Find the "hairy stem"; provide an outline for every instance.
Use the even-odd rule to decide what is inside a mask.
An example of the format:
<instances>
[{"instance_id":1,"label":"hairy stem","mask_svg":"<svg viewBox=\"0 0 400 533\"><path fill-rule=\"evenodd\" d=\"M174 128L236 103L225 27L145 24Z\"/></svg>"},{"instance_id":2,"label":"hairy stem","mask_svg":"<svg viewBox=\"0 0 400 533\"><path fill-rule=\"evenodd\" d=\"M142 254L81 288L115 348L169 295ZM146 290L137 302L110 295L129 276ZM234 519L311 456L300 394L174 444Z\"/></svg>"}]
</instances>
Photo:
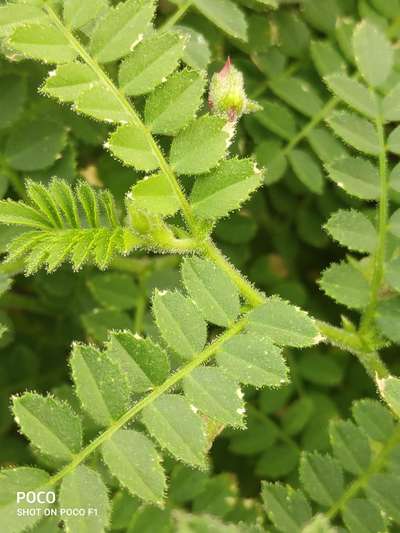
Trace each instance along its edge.
<instances>
[{"instance_id":1,"label":"hairy stem","mask_svg":"<svg viewBox=\"0 0 400 533\"><path fill-rule=\"evenodd\" d=\"M374 258L373 270L370 295L370 300L362 318L360 332L367 333L373 325L377 306L379 293L384 277L384 265L386 250L388 224L389 202L388 168L387 161L387 155L384 126L382 117L380 116L375 120L379 141L379 147L380 151L379 158L380 190L380 195L378 213L379 222L378 227L378 243Z\"/></svg>"},{"instance_id":2,"label":"hairy stem","mask_svg":"<svg viewBox=\"0 0 400 533\"><path fill-rule=\"evenodd\" d=\"M385 443L368 468L361 476L352 483L349 486L339 499L326 513L327 518L332 519L339 513L348 502L358 494L358 492L367 486L368 482L373 475L381 471L385 465L389 456L392 451L400 442L400 426L397 426L390 439Z\"/></svg>"},{"instance_id":3,"label":"hairy stem","mask_svg":"<svg viewBox=\"0 0 400 533\"><path fill-rule=\"evenodd\" d=\"M192 372L196 368L204 363L220 349L223 344L233 337L243 329L247 322L246 318L242 318L209 345L189 362L167 378L162 385L155 388L141 400L135 404L110 426L76 455L73 460L57 473L51 477L47 484L54 485L71 472L105 442L113 436L113 434L130 421L146 407Z\"/></svg>"}]
</instances>

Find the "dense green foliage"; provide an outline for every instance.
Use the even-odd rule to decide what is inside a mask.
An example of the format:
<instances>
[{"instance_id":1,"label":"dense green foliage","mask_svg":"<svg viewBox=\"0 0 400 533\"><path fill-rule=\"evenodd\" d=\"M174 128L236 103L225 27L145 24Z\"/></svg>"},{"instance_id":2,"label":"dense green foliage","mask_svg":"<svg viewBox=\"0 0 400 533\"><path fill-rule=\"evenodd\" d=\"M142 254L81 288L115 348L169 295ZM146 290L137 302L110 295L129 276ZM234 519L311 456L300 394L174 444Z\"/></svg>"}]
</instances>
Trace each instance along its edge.
<instances>
[{"instance_id":1,"label":"dense green foliage","mask_svg":"<svg viewBox=\"0 0 400 533\"><path fill-rule=\"evenodd\" d=\"M0 3L0 254L0 377L2 381L0 427L0 528L6 532L194 532L372 533L400 531L400 365L397 357L400 340L400 88L400 0L15 0ZM16 501L29 491L38 494L56 491L56 503ZM66 509L82 509L81 515L63 514Z\"/></svg>"}]
</instances>

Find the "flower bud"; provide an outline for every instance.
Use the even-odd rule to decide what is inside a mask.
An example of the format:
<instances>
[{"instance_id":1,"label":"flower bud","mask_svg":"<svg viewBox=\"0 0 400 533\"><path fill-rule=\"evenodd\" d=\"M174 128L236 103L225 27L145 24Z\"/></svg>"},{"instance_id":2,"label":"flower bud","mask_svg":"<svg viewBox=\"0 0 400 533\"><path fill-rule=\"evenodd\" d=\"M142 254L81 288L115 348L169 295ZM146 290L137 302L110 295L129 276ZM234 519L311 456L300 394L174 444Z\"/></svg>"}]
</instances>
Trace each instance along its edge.
<instances>
[{"instance_id":1,"label":"flower bud","mask_svg":"<svg viewBox=\"0 0 400 533\"><path fill-rule=\"evenodd\" d=\"M247 97L244 87L244 83L243 74L231 64L229 56L224 67L218 72L213 75L210 83L209 96L208 100L210 109L212 113L222 116L231 122L236 122L242 115L260 110L261 108L258 104Z\"/></svg>"}]
</instances>

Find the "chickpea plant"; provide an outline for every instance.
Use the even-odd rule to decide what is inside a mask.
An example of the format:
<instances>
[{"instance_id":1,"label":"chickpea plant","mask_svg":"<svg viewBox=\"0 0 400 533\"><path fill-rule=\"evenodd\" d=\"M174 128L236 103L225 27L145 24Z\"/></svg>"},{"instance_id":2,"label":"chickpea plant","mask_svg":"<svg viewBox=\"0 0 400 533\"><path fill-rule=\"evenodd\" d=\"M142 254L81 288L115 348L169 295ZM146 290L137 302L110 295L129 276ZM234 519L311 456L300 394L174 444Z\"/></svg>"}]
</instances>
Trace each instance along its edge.
<instances>
[{"instance_id":1,"label":"chickpea plant","mask_svg":"<svg viewBox=\"0 0 400 533\"><path fill-rule=\"evenodd\" d=\"M0 79L5 107L2 179L14 189L0 204L7 251L0 286L12 308L11 279L22 271L40 280L41 273L76 272L77 278L95 267L106 274L90 274L89 287L97 300L131 310L130 291L140 296L133 326L104 310L104 333L76 337L68 360L73 389L55 388L51 394L13 389L11 410L21 433L28 439L36 465L5 467L0 474L0 521L4 531L129 531L195 531L370 532L395 531L400 524L400 423L400 380L393 365L385 363L385 351L400 341L400 248L399 169L394 163L400 152L400 88L398 55L392 40L398 38L399 3L376 0L346 13L345 2L326 0L327 20L318 1L306 0L300 12L274 0L179 0L169 19L155 0L86 0L20 0L0 5L0 30L5 74ZM329 426L332 455L305 447L299 460L299 477L275 475L262 482L260 503L250 517L243 508L236 518L201 504L195 488L206 482L204 494L222 493L228 502L232 489L222 473L208 478L210 449L221 433L234 436L232 447L257 446L262 437L252 436L252 394L282 395L299 377L291 351L321 344L349 353L364 367L380 399L352 397L352 420L333 417ZM277 294L264 294L230 261L212 238L251 198L274 190L283 179L293 179L310 197L324 195L326 175L341 189L342 207L327 210L326 233L350 252L323 270L318 283L325 294L349 310L339 327ZM84 171L77 180L68 175L70 161L76 160L79 145L67 136L85 140L86 131L105 140L92 142L116 170L132 177L125 195L103 188ZM138 290L126 272L142 273L170 261L179 268L179 279L173 288L154 286L151 299L152 322L142 334L147 295L143 279ZM29 113L25 122L16 122L26 96L25 79L17 76L26 63L36 69L31 81L41 76L37 108L59 102L67 124ZM304 397L287 422L288 465L293 449L293 435L302 430L310 403ZM199 30L204 23L210 36L225 32L233 58L210 49ZM15 495L29 493L56 492L57 501L37 500L33 514L30 502ZM256 32L257 23L268 29L268 53L260 52ZM248 60L268 81L255 89ZM206 70L211 52L222 67L212 69L210 81ZM198 29L180 23L188 14L200 21ZM304 68L315 69L309 81L296 73ZM180 483L187 483L188 499L178 497ZM85 514L62 514L67 508L87 509ZM376 203L376 216L363 203L367 201ZM274 463L267 445L263 461ZM291 50L291 33L300 45ZM41 179L40 170L50 169L47 179ZM246 395L250 401L246 431ZM303 45L310 31L316 39ZM286 47L290 61L282 63ZM59 510L46 516L49 506ZM7 321L0 331L7 336Z\"/></svg>"}]
</instances>

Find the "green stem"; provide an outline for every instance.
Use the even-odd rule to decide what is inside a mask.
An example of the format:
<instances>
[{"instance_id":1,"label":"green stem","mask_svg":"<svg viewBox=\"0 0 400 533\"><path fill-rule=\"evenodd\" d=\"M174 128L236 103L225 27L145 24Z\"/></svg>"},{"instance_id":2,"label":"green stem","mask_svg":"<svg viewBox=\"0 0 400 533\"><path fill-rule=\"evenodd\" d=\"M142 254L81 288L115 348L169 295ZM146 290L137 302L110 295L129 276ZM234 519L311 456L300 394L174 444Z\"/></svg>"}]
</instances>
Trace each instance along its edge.
<instances>
[{"instance_id":1,"label":"green stem","mask_svg":"<svg viewBox=\"0 0 400 533\"><path fill-rule=\"evenodd\" d=\"M251 306L255 307L264 303L266 299L266 296L255 288L227 259L216 246L212 241L209 241L204 244L204 255L207 257L224 271L239 289L241 293L246 299Z\"/></svg>"},{"instance_id":2,"label":"green stem","mask_svg":"<svg viewBox=\"0 0 400 533\"><path fill-rule=\"evenodd\" d=\"M131 123L139 129L149 145L150 149L157 161L161 170L166 176L171 187L179 201L187 224L194 234L196 227L195 220L189 203L172 169L166 160L161 150L157 144L150 131L142 121L131 103L123 93L119 89L112 80L75 37L64 25L54 10L48 5L43 6L47 13L55 25L62 33L72 47L86 64L91 68L98 78L115 97L129 118Z\"/></svg>"},{"instance_id":3,"label":"green stem","mask_svg":"<svg viewBox=\"0 0 400 533\"><path fill-rule=\"evenodd\" d=\"M339 103L339 99L333 96L321 109L318 113L314 115L312 119L296 134L284 148L281 153L284 156L288 155L316 126L326 118L337 105Z\"/></svg>"},{"instance_id":4,"label":"green stem","mask_svg":"<svg viewBox=\"0 0 400 533\"><path fill-rule=\"evenodd\" d=\"M105 442L113 436L113 434L130 421L147 406L191 373L194 369L203 364L223 346L222 345L242 330L246 324L246 319L242 318L196 356L188 363L166 379L163 384L157 387L141 400L134 405L109 427L77 454L71 462L50 478L47 484L54 485L71 472L98 448Z\"/></svg>"},{"instance_id":5,"label":"green stem","mask_svg":"<svg viewBox=\"0 0 400 533\"><path fill-rule=\"evenodd\" d=\"M159 31L163 32L167 31L177 23L186 13L191 6L192 4L192 0L188 0L182 4L174 13L159 29Z\"/></svg>"},{"instance_id":6,"label":"green stem","mask_svg":"<svg viewBox=\"0 0 400 533\"><path fill-rule=\"evenodd\" d=\"M339 499L326 513L328 519L332 520L346 504L349 501L357 495L360 490L367 486L368 482L373 475L381 471L385 465L390 454L393 450L400 442L400 426L397 426L390 439L384 445L371 463L367 470L357 479L352 483Z\"/></svg>"},{"instance_id":7,"label":"green stem","mask_svg":"<svg viewBox=\"0 0 400 533\"><path fill-rule=\"evenodd\" d=\"M377 248L374 257L374 261L369 303L362 318L360 331L365 334L369 332L373 326L378 301L379 293L384 277L384 265L386 253L387 232L388 228L389 198L389 193L387 155L384 126L382 117L380 116L375 120L378 135L380 152L379 157L380 191L379 207L378 240Z\"/></svg>"}]
</instances>

